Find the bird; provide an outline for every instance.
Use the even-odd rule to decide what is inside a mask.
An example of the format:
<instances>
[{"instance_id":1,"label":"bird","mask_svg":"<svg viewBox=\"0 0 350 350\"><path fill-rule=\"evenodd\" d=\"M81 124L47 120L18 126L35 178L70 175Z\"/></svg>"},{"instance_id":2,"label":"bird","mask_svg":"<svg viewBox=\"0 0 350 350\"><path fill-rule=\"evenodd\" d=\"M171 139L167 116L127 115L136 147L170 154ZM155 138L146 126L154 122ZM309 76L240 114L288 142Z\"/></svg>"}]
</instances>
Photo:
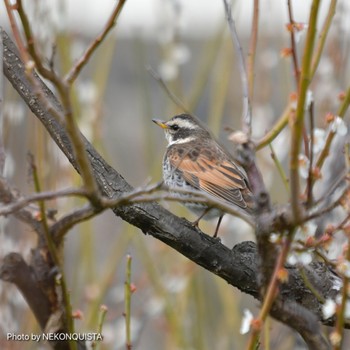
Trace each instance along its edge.
<instances>
[{"instance_id":1,"label":"bird","mask_svg":"<svg viewBox=\"0 0 350 350\"><path fill-rule=\"evenodd\" d=\"M196 227L202 218L207 220L218 217L217 225L213 237L217 237L218 232L224 213L221 209L215 208L202 202L188 201L191 195L182 192L197 190L222 201L226 204L237 206L250 215L254 214L254 197L245 171L223 147L218 143L207 129L194 117L187 113L173 116L168 122L157 119L151 120L163 129L168 143L164 156L162 166L164 182L170 190L178 188L186 190L178 193L179 198L186 198L183 204L191 211L200 217L193 223Z\"/></svg>"}]
</instances>

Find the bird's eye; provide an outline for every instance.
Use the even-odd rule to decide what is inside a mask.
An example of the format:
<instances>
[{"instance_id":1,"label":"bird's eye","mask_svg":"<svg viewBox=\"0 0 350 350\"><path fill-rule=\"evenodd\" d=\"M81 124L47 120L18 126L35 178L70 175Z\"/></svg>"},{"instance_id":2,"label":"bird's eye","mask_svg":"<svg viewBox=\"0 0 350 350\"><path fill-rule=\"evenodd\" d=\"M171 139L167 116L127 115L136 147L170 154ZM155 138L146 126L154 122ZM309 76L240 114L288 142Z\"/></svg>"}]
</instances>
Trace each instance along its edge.
<instances>
[{"instance_id":1,"label":"bird's eye","mask_svg":"<svg viewBox=\"0 0 350 350\"><path fill-rule=\"evenodd\" d=\"M173 125L171 126L172 130L177 131L179 128L179 126L175 124L176 125Z\"/></svg>"}]
</instances>

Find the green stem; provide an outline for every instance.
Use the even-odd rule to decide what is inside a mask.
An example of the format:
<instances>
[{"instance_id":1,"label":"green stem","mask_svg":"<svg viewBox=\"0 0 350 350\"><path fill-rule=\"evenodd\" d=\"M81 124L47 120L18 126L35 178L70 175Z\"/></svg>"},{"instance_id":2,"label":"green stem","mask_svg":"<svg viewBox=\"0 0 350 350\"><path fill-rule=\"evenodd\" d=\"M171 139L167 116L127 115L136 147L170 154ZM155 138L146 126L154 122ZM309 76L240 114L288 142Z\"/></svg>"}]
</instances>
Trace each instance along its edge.
<instances>
[{"instance_id":1,"label":"green stem","mask_svg":"<svg viewBox=\"0 0 350 350\"><path fill-rule=\"evenodd\" d=\"M99 314L99 318L97 332L99 334L103 333L102 332L103 326L108 309L105 305L101 305ZM100 347L98 347L98 344L95 340L93 343L92 341L91 347L92 349L96 350Z\"/></svg>"},{"instance_id":2,"label":"green stem","mask_svg":"<svg viewBox=\"0 0 350 350\"><path fill-rule=\"evenodd\" d=\"M312 284L310 280L308 278L306 274L305 269L302 265L300 269L299 268L300 274L301 276L305 285L317 299L321 304L324 304L325 300L324 298L317 290Z\"/></svg>"},{"instance_id":3,"label":"green stem","mask_svg":"<svg viewBox=\"0 0 350 350\"><path fill-rule=\"evenodd\" d=\"M256 54L257 41L258 35L259 10L259 0L254 0L253 14L252 25L252 34L250 39L249 50L247 58L247 69L248 85L250 101L252 102L253 100L254 88L254 66Z\"/></svg>"},{"instance_id":4,"label":"green stem","mask_svg":"<svg viewBox=\"0 0 350 350\"><path fill-rule=\"evenodd\" d=\"M331 24L335 13L336 8L337 0L332 0L330 4L327 16L321 32L319 36L319 39L315 54L314 54L312 62L311 79L313 78L318 66L324 47L325 43L329 30Z\"/></svg>"},{"instance_id":5,"label":"green stem","mask_svg":"<svg viewBox=\"0 0 350 350\"><path fill-rule=\"evenodd\" d=\"M52 239L50 232L49 226L47 220L45 204L44 200L40 200L39 203L41 218L43 225L44 236L48 250L50 254L52 260L55 265L59 270L59 274L56 274L61 277L55 281L61 286L63 300L65 308L65 313L66 323L67 329L70 334L74 333L74 324L72 316L72 310L70 302L69 293L66 286L65 277L58 257L58 253L55 245ZM36 192L41 193L41 187L36 165L35 164L32 156L30 156L30 163L33 175L34 185ZM77 349L77 345L75 341L71 340L70 339L69 344L71 350Z\"/></svg>"},{"instance_id":6,"label":"green stem","mask_svg":"<svg viewBox=\"0 0 350 350\"><path fill-rule=\"evenodd\" d=\"M131 350L132 349L131 338L131 293L132 295L131 286L131 267L132 257L129 255L127 255L126 277L124 292L125 290L125 310L124 312L126 328L126 348L127 350Z\"/></svg>"},{"instance_id":7,"label":"green stem","mask_svg":"<svg viewBox=\"0 0 350 350\"><path fill-rule=\"evenodd\" d=\"M309 23L301 70L298 100L295 119L292 126L291 150L290 165L290 191L292 210L295 221L299 221L301 215L301 211L299 203L300 186L299 173L299 163L298 158L300 151L301 143L303 132L306 97L308 88L311 81L311 68L312 54L314 46L316 33L317 21L320 0L313 0L310 14Z\"/></svg>"}]
</instances>

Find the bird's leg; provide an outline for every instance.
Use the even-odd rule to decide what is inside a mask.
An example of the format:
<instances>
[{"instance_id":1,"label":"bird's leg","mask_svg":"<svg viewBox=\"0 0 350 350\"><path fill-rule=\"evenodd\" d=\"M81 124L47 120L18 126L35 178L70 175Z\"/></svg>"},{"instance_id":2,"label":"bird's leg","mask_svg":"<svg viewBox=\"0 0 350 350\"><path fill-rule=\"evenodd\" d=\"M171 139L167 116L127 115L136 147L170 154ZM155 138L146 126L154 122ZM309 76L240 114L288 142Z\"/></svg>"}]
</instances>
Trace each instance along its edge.
<instances>
[{"instance_id":1,"label":"bird's leg","mask_svg":"<svg viewBox=\"0 0 350 350\"><path fill-rule=\"evenodd\" d=\"M206 208L202 214L194 221L192 223L193 226L198 227L199 227L198 225L200 220L212 209L210 208Z\"/></svg>"},{"instance_id":2,"label":"bird's leg","mask_svg":"<svg viewBox=\"0 0 350 350\"><path fill-rule=\"evenodd\" d=\"M219 216L221 217L219 217L217 225L213 236L214 238L217 237L218 231L221 223L222 221L223 215L223 214Z\"/></svg>"}]
</instances>

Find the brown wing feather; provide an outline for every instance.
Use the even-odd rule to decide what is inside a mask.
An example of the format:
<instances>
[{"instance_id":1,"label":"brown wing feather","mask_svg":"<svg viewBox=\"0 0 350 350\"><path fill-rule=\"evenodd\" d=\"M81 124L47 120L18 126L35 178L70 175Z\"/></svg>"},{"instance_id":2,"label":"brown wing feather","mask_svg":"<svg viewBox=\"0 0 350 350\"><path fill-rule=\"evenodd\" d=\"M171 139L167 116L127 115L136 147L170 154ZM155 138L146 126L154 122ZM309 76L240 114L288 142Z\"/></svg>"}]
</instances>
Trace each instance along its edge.
<instances>
[{"instance_id":1,"label":"brown wing feather","mask_svg":"<svg viewBox=\"0 0 350 350\"><path fill-rule=\"evenodd\" d=\"M183 177L193 186L221 199L222 199L246 209L247 204L242 195L242 191L251 192L247 188L245 176L234 163L229 160L226 155L222 154L221 153L222 159L211 159L202 152L196 157L192 157L188 154L186 154L182 157L178 156L170 157L170 161L175 168L182 172Z\"/></svg>"}]
</instances>

